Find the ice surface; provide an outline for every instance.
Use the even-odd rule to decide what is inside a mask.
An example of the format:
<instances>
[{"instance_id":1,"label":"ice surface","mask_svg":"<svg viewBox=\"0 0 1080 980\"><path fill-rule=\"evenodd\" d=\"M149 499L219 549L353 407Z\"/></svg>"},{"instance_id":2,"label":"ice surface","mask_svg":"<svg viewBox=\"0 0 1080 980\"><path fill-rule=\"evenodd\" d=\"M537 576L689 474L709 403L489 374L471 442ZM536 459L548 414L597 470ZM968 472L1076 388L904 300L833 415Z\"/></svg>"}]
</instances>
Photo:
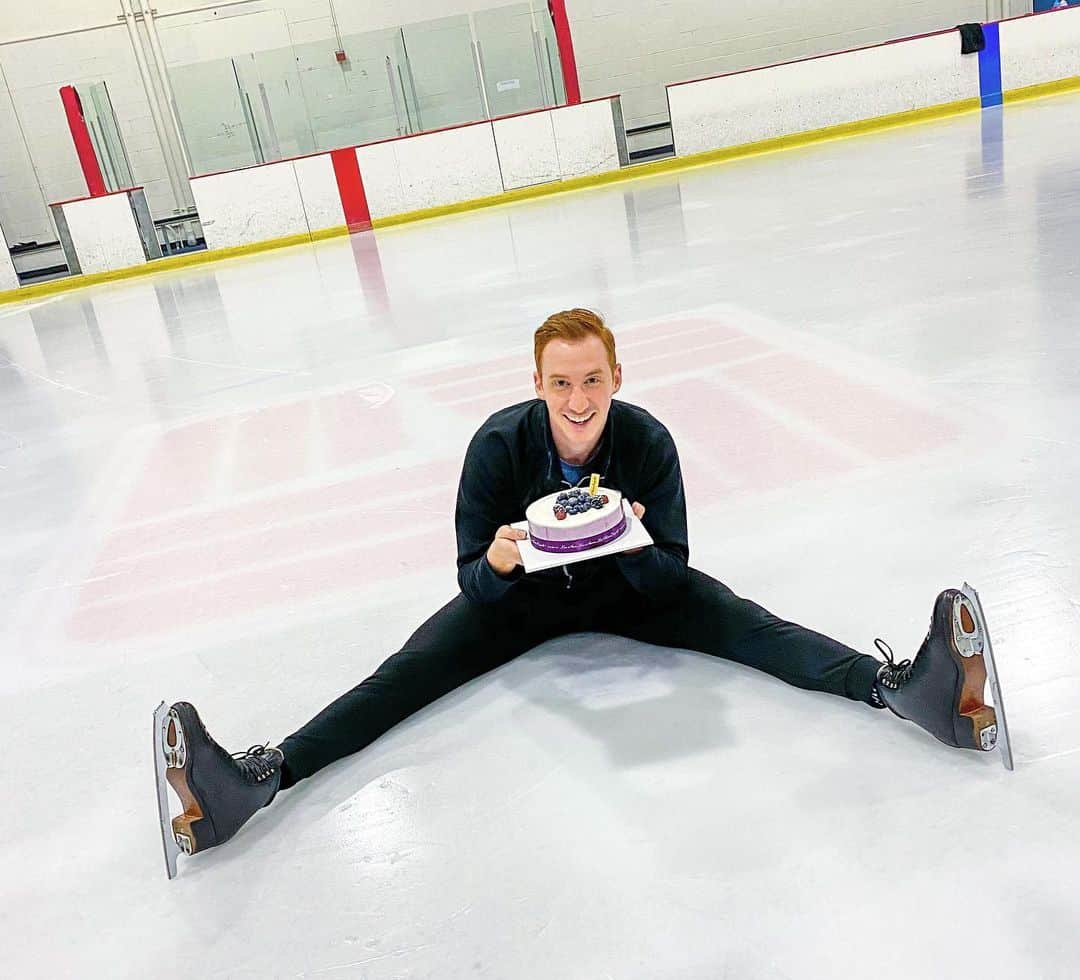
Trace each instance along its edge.
<instances>
[{"instance_id":1,"label":"ice surface","mask_svg":"<svg viewBox=\"0 0 1080 980\"><path fill-rule=\"evenodd\" d=\"M1080 97L1064 96L867 137L466 215L0 308L0 916L5 976L440 978L783 978L1074 977L1080 954L1077 822L1080 809L1080 527L1076 488L1080 480ZM159 700L190 699L228 749L282 738L370 671L455 590L451 512L468 436L492 409L531 396L530 333L547 313L576 304L600 308L617 331L627 398L665 420L680 445L688 493L692 563L777 612L870 652L876 635L909 657L923 637L937 591L970 580L984 599L1009 705L1017 772L992 757L950 750L901 720L698 655L585 634L550 644L451 695L361 753L284 795L227 846L181 863L177 880L166 880L156 822L149 720Z\"/></svg>"}]
</instances>

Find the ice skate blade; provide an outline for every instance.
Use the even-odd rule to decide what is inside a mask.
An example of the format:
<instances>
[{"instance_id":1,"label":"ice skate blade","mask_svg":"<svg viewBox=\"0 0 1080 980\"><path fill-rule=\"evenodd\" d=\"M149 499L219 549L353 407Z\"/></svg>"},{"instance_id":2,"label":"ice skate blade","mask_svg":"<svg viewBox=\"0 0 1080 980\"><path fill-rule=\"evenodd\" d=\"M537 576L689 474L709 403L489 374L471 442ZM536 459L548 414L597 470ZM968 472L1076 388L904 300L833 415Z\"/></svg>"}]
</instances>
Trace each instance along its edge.
<instances>
[{"instance_id":1,"label":"ice skate blade","mask_svg":"<svg viewBox=\"0 0 1080 980\"><path fill-rule=\"evenodd\" d=\"M1014 763L1006 717L1006 712L995 660L992 643L981 603L977 591L966 581L960 590L971 605L971 612L975 619L977 632L982 636L982 656L985 666L994 706L995 724L979 731L980 742L987 751L995 747L1000 749L1003 764L1007 770L1014 771ZM988 749L986 743L991 742Z\"/></svg>"},{"instance_id":2,"label":"ice skate blade","mask_svg":"<svg viewBox=\"0 0 1080 980\"><path fill-rule=\"evenodd\" d=\"M180 849L174 835L168 805L167 781L166 776L169 766L165 749L169 742L170 709L163 701L154 712L153 725L154 758L160 830L161 834L168 878L173 879L177 873L177 859Z\"/></svg>"}]
</instances>

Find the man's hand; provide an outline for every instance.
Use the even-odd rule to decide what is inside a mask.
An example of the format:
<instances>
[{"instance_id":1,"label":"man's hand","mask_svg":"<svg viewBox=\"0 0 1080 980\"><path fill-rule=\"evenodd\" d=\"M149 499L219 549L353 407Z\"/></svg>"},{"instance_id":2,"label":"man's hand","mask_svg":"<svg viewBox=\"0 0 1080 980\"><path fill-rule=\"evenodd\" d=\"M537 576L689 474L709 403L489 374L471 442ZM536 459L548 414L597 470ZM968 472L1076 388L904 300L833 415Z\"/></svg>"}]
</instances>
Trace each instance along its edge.
<instances>
[{"instance_id":1,"label":"man's hand","mask_svg":"<svg viewBox=\"0 0 1080 980\"><path fill-rule=\"evenodd\" d=\"M635 502L631 504L631 509L634 515L639 521L643 518L646 508L640 503ZM644 548L636 548L624 552L624 554L629 555L637 554L644 550Z\"/></svg>"},{"instance_id":2,"label":"man's hand","mask_svg":"<svg viewBox=\"0 0 1080 980\"><path fill-rule=\"evenodd\" d=\"M527 532L505 525L499 528L493 541L486 553L487 560L496 573L503 576L509 575L517 565L521 565L522 561L517 541L527 538Z\"/></svg>"}]
</instances>

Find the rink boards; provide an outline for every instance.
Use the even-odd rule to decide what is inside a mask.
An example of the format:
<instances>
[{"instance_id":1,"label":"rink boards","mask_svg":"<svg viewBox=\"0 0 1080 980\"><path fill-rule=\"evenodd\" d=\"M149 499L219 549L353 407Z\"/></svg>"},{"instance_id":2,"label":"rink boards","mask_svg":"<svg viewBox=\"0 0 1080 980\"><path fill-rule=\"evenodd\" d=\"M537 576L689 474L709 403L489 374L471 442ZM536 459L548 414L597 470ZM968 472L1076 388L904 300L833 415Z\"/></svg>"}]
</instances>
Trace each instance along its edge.
<instances>
[{"instance_id":1,"label":"rink boards","mask_svg":"<svg viewBox=\"0 0 1080 980\"><path fill-rule=\"evenodd\" d=\"M985 51L961 54L960 33L954 29L822 56L668 85L667 92L675 152L679 158L763 144L792 143L998 104L1011 98L1041 94L1080 83L1080 8L1071 8L984 25Z\"/></svg>"},{"instance_id":2,"label":"rink boards","mask_svg":"<svg viewBox=\"0 0 1080 980\"><path fill-rule=\"evenodd\" d=\"M8 259L0 268L0 303L163 268L191 264L530 197L949 115L1080 86L1080 8L1073 7L984 25L985 51L963 55L956 29L765 67L667 85L675 159L629 167L620 96L612 96L194 178L190 183L209 251L139 263L126 262L118 249L99 251L118 255L90 275L19 289Z\"/></svg>"}]
</instances>

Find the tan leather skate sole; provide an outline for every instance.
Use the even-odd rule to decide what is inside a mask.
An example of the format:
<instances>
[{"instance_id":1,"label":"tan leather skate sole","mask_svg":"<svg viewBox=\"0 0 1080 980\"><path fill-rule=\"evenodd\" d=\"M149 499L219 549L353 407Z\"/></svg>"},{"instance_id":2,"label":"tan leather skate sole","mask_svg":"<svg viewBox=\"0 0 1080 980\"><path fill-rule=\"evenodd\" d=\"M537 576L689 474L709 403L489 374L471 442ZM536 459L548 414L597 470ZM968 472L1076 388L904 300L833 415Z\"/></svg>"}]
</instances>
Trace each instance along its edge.
<instances>
[{"instance_id":1,"label":"tan leather skate sole","mask_svg":"<svg viewBox=\"0 0 1080 980\"><path fill-rule=\"evenodd\" d=\"M981 748L982 744L981 732L992 727L996 728L996 714L993 707L985 704L984 695L987 673L982 653L966 657L958 655L955 657L963 672L963 681L957 713L970 720L973 726L972 735L975 746ZM959 605L959 621L962 631L969 636L977 633L977 627L974 619L964 600Z\"/></svg>"}]
</instances>

